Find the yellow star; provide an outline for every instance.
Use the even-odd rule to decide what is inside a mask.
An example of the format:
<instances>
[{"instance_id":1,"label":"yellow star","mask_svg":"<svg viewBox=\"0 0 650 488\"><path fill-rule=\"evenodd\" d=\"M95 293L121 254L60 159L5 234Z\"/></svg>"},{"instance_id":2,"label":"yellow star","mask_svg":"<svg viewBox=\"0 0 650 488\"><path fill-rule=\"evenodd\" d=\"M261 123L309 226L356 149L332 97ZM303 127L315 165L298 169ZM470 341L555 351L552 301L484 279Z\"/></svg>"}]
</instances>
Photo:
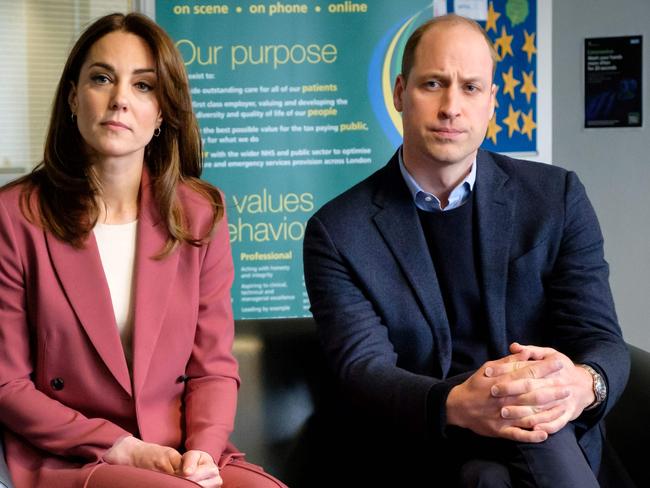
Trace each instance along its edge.
<instances>
[{"instance_id":1,"label":"yellow star","mask_svg":"<svg viewBox=\"0 0 650 488\"><path fill-rule=\"evenodd\" d=\"M496 34L498 32L496 24L498 19L501 15L501 14L495 11L493 6L493 2L490 2L489 6L488 15L486 22L485 31L489 32L492 28Z\"/></svg>"},{"instance_id":2,"label":"yellow star","mask_svg":"<svg viewBox=\"0 0 650 488\"><path fill-rule=\"evenodd\" d=\"M502 77L505 84L503 91L504 94L510 94L513 101L515 97L514 90L516 86L520 84L520 81L514 78L513 72L513 68L512 65L507 73L502 73Z\"/></svg>"},{"instance_id":3,"label":"yellow star","mask_svg":"<svg viewBox=\"0 0 650 488\"><path fill-rule=\"evenodd\" d=\"M502 130L501 126L497 122L496 111L494 115L490 121L488 126L486 138L492 140L493 144L497 145L497 134Z\"/></svg>"},{"instance_id":4,"label":"yellow star","mask_svg":"<svg viewBox=\"0 0 650 488\"><path fill-rule=\"evenodd\" d=\"M497 48L497 52L499 52L500 60L503 60L507 54L513 55L512 46L511 46L514 35L508 35L505 26L502 26L501 36L495 40L495 48Z\"/></svg>"},{"instance_id":5,"label":"yellow star","mask_svg":"<svg viewBox=\"0 0 650 488\"><path fill-rule=\"evenodd\" d=\"M530 100L533 93L537 93L537 89L533 81L534 71L532 71L528 74L522 71L523 80L523 84L521 88L520 87L520 92L525 94L528 103L530 104Z\"/></svg>"},{"instance_id":6,"label":"yellow star","mask_svg":"<svg viewBox=\"0 0 650 488\"><path fill-rule=\"evenodd\" d=\"M519 126L518 119L521 113L521 110L514 111L511 104L509 106L509 112L507 117L502 120L503 123L508 126L508 137L511 138L514 131L521 132Z\"/></svg>"},{"instance_id":7,"label":"yellow star","mask_svg":"<svg viewBox=\"0 0 650 488\"><path fill-rule=\"evenodd\" d=\"M523 122L523 127L520 132L527 135L530 141L532 141L532 132L537 126L533 118L533 109L531 108L528 114L522 113L521 115Z\"/></svg>"},{"instance_id":8,"label":"yellow star","mask_svg":"<svg viewBox=\"0 0 650 488\"><path fill-rule=\"evenodd\" d=\"M528 54L528 62L531 63L532 55L537 52L535 45L535 37L536 33L534 32L529 35L525 29L524 31L525 41L522 50Z\"/></svg>"}]
</instances>

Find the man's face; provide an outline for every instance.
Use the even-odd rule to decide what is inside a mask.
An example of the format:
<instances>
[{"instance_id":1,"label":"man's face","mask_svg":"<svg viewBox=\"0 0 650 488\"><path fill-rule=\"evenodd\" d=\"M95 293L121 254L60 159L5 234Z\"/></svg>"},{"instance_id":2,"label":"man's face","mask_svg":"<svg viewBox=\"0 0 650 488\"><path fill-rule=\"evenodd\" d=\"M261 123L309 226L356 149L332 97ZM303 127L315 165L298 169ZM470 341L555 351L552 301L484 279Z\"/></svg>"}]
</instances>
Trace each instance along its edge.
<instances>
[{"instance_id":1,"label":"man's face","mask_svg":"<svg viewBox=\"0 0 650 488\"><path fill-rule=\"evenodd\" d=\"M401 74L397 79L394 91L394 103L397 110L402 113L404 148L404 158L412 164L434 164L439 167L460 164L471 164L485 136L488 124L494 112L496 87L492 83L492 60L488 46L481 34L467 26L443 24L434 27L424 33L416 49L414 64L406 81Z\"/></svg>"}]
</instances>

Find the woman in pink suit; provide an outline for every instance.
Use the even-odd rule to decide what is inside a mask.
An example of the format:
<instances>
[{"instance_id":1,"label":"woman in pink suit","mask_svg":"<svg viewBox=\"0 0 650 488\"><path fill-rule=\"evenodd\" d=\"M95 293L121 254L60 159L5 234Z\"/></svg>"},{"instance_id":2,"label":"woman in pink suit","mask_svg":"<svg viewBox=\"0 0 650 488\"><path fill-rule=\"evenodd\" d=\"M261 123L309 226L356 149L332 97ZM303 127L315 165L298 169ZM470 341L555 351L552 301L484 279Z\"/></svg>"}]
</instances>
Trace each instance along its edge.
<instances>
[{"instance_id":1,"label":"woman in pink suit","mask_svg":"<svg viewBox=\"0 0 650 488\"><path fill-rule=\"evenodd\" d=\"M230 294L233 271L223 199L218 190L199 179L202 167L200 132L192 112L188 83L181 58L169 37L154 22L139 14L114 14L99 19L84 32L71 51L56 92L43 161L32 173L0 191L0 415L9 470L17 488L90 487L256 487L275 488L285 486L250 463L227 442L234 420L239 379L231 349L234 334Z\"/></svg>"}]
</instances>

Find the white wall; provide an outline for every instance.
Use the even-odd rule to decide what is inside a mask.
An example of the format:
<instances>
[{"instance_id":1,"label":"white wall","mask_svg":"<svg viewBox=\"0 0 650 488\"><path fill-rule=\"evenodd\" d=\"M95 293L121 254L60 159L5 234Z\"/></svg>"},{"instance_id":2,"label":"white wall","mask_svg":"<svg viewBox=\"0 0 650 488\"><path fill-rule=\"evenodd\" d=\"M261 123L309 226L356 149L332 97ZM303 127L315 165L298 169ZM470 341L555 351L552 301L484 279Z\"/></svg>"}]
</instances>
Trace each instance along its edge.
<instances>
[{"instance_id":1,"label":"white wall","mask_svg":"<svg viewBox=\"0 0 650 488\"><path fill-rule=\"evenodd\" d=\"M31 128L29 124L30 120L26 108L28 104L28 94L26 88L28 77L28 64L26 31L23 27L26 23L26 11L25 4L21 2L12 2L2 5L2 12L0 16L0 57L3 67L0 71L0 118L0 184L4 184L8 174L15 177L14 172L24 173L25 152L29 153Z\"/></svg>"},{"instance_id":2,"label":"white wall","mask_svg":"<svg viewBox=\"0 0 650 488\"><path fill-rule=\"evenodd\" d=\"M553 160L555 164L576 171L585 185L589 196L597 212L605 238L605 255L610 264L611 281L620 321L626 341L650 351L650 130L650 114L648 98L650 55L650 0L560 0L553 2ZM643 35L643 106L644 128L584 129L584 93L583 52L584 38L629 35Z\"/></svg>"}]
</instances>

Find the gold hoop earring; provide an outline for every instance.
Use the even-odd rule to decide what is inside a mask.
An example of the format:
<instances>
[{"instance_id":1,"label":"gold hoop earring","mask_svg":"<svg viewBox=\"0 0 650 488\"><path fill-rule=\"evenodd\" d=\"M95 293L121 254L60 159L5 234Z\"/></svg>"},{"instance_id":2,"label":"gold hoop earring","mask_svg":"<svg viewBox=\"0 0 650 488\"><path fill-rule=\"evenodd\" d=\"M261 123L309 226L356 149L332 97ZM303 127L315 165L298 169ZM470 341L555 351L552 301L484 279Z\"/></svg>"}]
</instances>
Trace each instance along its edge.
<instances>
[{"instance_id":1,"label":"gold hoop earring","mask_svg":"<svg viewBox=\"0 0 650 488\"><path fill-rule=\"evenodd\" d=\"M76 121L76 114L73 112L71 112L71 120L74 124Z\"/></svg>"},{"instance_id":2,"label":"gold hoop earring","mask_svg":"<svg viewBox=\"0 0 650 488\"><path fill-rule=\"evenodd\" d=\"M154 134L154 137L159 137L161 133L161 129L162 128L158 127L154 130L153 136Z\"/></svg>"}]
</instances>

